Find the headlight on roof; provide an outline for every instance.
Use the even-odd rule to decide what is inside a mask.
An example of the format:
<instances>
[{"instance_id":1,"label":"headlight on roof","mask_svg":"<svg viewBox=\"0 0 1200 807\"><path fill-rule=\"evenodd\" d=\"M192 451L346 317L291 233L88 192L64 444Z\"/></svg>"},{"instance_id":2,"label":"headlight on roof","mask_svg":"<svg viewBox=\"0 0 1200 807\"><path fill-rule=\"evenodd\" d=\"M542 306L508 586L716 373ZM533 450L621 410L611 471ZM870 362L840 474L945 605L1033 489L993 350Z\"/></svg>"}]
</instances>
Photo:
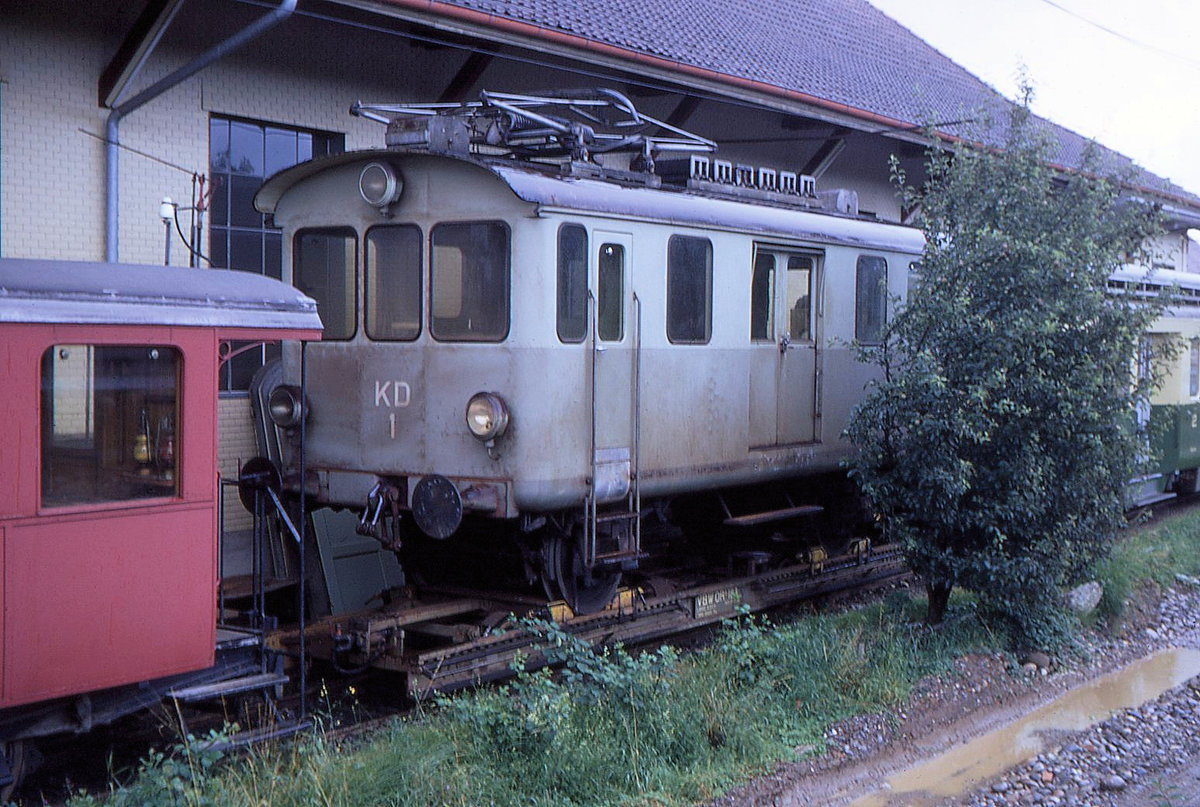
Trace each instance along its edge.
<instances>
[{"instance_id":1,"label":"headlight on roof","mask_svg":"<svg viewBox=\"0 0 1200 807\"><path fill-rule=\"evenodd\" d=\"M466 409L466 423L473 436L484 442L489 442L503 435L507 428L509 420L508 407L499 395L489 392L480 392L471 397Z\"/></svg>"}]
</instances>

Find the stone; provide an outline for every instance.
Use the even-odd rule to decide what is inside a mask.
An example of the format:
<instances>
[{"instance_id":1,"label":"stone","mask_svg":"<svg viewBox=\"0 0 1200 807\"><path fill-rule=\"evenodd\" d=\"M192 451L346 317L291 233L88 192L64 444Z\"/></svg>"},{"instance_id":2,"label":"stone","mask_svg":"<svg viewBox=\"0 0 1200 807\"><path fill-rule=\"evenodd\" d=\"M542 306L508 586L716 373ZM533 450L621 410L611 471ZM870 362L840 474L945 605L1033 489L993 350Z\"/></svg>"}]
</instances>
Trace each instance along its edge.
<instances>
[{"instance_id":1,"label":"stone","mask_svg":"<svg viewBox=\"0 0 1200 807\"><path fill-rule=\"evenodd\" d=\"M1116 792L1123 791L1127 785L1124 779L1116 774L1103 777L1100 783L1100 788L1105 791Z\"/></svg>"},{"instance_id":2,"label":"stone","mask_svg":"<svg viewBox=\"0 0 1200 807\"><path fill-rule=\"evenodd\" d=\"M1020 661L1024 668L1029 665L1033 665L1039 670L1044 670L1048 669L1051 663L1051 659L1046 653L1039 651L1031 651L1024 654Z\"/></svg>"},{"instance_id":3,"label":"stone","mask_svg":"<svg viewBox=\"0 0 1200 807\"><path fill-rule=\"evenodd\" d=\"M1051 783L1055 777L1054 772L1049 770L1042 770L1040 776L1042 783L1047 784Z\"/></svg>"},{"instance_id":4,"label":"stone","mask_svg":"<svg viewBox=\"0 0 1200 807\"><path fill-rule=\"evenodd\" d=\"M1072 589L1068 594L1068 604L1072 611L1082 616L1090 613L1098 606L1103 594L1103 585L1097 581L1092 581Z\"/></svg>"}]
</instances>

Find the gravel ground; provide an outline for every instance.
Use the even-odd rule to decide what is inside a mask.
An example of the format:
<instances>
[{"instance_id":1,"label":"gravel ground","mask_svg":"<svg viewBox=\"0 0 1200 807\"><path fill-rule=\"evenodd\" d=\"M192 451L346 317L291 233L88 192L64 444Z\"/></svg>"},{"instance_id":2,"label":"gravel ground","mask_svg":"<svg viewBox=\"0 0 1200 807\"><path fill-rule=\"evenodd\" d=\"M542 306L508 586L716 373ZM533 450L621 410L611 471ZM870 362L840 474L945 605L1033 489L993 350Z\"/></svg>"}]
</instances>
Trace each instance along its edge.
<instances>
[{"instance_id":1,"label":"gravel ground","mask_svg":"<svg viewBox=\"0 0 1200 807\"><path fill-rule=\"evenodd\" d=\"M1200 648L1200 580L1185 578L1166 592L1142 591L1127 607L1126 628L1117 638L1098 632L1087 637L1080 658L1040 659L1046 667L1014 675L1011 658L1000 654L972 656L958 660L954 676L923 681L903 706L883 714L862 716L833 725L826 733L827 752L778 767L774 772L715 801L714 807L845 805L906 768L1014 721L1071 689L1163 648L1178 647ZM1045 752L981 787L973 794L920 804L961 805L1070 805L1092 807L1200 807L1200 676L1145 705L1120 712L1089 730L1046 738ZM894 807L915 803L895 794L889 804Z\"/></svg>"},{"instance_id":2,"label":"gravel ground","mask_svg":"<svg viewBox=\"0 0 1200 807\"><path fill-rule=\"evenodd\" d=\"M1200 805L1200 676L1144 705L1122 711L1086 731L1063 739L1054 747L985 786L971 796L954 803L976 807L987 805L1038 805L1139 807L1143 805ZM1200 581L1185 579L1160 600L1158 620L1141 628L1152 647L1174 646L1200 648L1200 628L1196 619L1200 611Z\"/></svg>"}]
</instances>

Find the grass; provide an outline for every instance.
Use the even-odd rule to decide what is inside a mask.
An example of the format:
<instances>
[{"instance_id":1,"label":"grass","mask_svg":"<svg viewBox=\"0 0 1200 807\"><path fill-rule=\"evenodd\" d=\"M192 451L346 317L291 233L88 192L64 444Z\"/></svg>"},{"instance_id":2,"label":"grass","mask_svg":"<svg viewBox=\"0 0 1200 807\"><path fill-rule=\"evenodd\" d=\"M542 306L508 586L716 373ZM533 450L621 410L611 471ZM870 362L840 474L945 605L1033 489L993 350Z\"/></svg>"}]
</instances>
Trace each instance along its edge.
<instances>
[{"instance_id":1,"label":"grass","mask_svg":"<svg viewBox=\"0 0 1200 807\"><path fill-rule=\"evenodd\" d=\"M1100 566L1097 576L1104 586L1104 593L1096 614L1118 625L1126 604L1138 585L1147 582L1162 588L1174 584L1177 574L1193 576L1200 574L1200 515L1193 513L1182 513L1168 516L1159 521L1130 530L1129 536L1115 545L1111 554Z\"/></svg>"},{"instance_id":2,"label":"grass","mask_svg":"<svg viewBox=\"0 0 1200 807\"><path fill-rule=\"evenodd\" d=\"M924 601L898 591L879 604L839 614L810 616L782 626L746 614L728 622L708 647L683 656L669 647L634 655L620 648L593 652L546 622L527 623L559 656L557 671L521 672L511 684L435 699L365 740L343 741L319 730L293 742L261 746L238 758L213 759L189 745L150 755L129 783L115 787L108 804L235 805L345 805L430 805L554 807L671 807L704 802L783 761L823 750L826 727L847 716L883 710L904 700L921 676L947 673L964 653L997 650L1004 644L977 619L972 597L955 593L947 623L936 631L923 626ZM1200 515L1184 515L1132 532L1101 569L1107 615L1113 616L1140 579L1169 585L1177 574L1200 574ZM95 801L82 795L68 803L76 807Z\"/></svg>"}]
</instances>

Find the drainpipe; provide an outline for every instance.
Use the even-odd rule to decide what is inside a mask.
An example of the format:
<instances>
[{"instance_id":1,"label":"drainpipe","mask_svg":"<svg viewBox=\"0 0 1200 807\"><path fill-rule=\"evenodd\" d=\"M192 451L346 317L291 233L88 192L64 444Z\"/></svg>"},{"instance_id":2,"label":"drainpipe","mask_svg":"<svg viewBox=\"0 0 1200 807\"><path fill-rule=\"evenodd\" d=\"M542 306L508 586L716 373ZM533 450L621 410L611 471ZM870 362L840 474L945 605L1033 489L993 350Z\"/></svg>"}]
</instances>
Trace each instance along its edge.
<instances>
[{"instance_id":1,"label":"drainpipe","mask_svg":"<svg viewBox=\"0 0 1200 807\"><path fill-rule=\"evenodd\" d=\"M281 0L279 7L187 64L121 104L112 106L106 124L105 137L107 180L106 195L106 260L113 263L119 260L118 240L119 208L119 125L122 118L231 52L288 18L296 8L297 0Z\"/></svg>"}]
</instances>

